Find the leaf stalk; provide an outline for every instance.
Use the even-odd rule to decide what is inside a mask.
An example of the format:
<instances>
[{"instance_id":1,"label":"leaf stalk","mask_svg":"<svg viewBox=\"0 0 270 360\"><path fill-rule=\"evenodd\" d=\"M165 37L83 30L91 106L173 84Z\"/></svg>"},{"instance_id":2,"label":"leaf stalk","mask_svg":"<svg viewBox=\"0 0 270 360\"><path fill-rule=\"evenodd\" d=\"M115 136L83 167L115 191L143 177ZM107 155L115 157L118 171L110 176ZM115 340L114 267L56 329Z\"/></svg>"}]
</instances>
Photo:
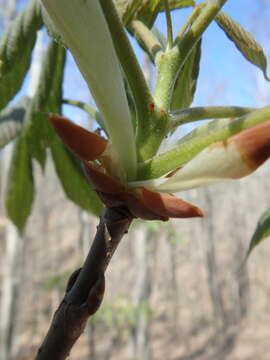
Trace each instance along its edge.
<instances>
[{"instance_id":1,"label":"leaf stalk","mask_svg":"<svg viewBox=\"0 0 270 360\"><path fill-rule=\"evenodd\" d=\"M233 106L210 106L208 107L196 107L183 109L175 111L171 113L171 130L174 130L175 128L184 124L201 120L211 119L226 118L232 118L242 116L247 114L257 109L254 108Z\"/></svg>"}]
</instances>

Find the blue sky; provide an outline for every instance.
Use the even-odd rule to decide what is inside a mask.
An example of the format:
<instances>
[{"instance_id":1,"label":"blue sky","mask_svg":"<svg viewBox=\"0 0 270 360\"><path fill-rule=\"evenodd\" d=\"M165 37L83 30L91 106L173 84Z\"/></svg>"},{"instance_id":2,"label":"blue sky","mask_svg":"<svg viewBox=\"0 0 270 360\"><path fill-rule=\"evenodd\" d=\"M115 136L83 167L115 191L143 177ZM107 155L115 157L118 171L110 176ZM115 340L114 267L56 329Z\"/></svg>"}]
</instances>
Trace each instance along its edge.
<instances>
[{"instance_id":1,"label":"blue sky","mask_svg":"<svg viewBox=\"0 0 270 360\"><path fill-rule=\"evenodd\" d=\"M204 34L202 43L203 49L200 69L201 69L194 105L207 105L230 104L252 106L256 106L256 101L252 89L252 82L257 74L262 80L263 76L259 70L251 64L246 61L233 44L216 24L212 23ZM255 37L266 47L266 38L261 33L261 28L256 23L258 18L259 12L258 8L255 4L254 0L229 0L224 7L223 10L229 14L249 31L256 33ZM174 28L178 29L189 10L182 10L173 12L173 18ZM166 24L164 16L160 15L157 22L158 27L166 31ZM263 22L266 23L267 15L270 20L270 5L268 0L268 5L264 7ZM270 31L268 37L269 42L268 46L270 46ZM267 83L268 87L268 92L270 95L270 87ZM268 60L270 54L268 50Z\"/></svg>"}]
</instances>

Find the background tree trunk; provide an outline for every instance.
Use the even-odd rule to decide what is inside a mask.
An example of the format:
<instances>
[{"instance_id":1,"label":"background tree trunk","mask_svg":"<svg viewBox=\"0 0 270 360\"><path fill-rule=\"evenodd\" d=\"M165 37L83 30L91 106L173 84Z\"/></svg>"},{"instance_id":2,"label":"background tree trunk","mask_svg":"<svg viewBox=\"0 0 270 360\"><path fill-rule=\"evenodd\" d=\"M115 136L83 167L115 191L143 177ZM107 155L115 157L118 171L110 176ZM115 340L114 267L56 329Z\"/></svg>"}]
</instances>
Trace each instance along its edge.
<instances>
[{"instance_id":1,"label":"background tree trunk","mask_svg":"<svg viewBox=\"0 0 270 360\"><path fill-rule=\"evenodd\" d=\"M21 260L23 249L25 239L20 235L11 221L7 220L5 231L5 253L3 265L3 273L2 292L0 312L0 360L8 360L12 358L13 346L13 337L16 321L15 322L17 304L20 291L20 280ZM30 97L34 95L37 85L40 72L43 52L43 34L39 32L30 71L30 80L28 90L28 94ZM12 154L13 146L11 143L4 151L1 167L1 182L2 186L1 193L3 199L4 197L4 185L8 180L8 170ZM8 1L6 10L3 12L11 19L14 15L16 11L16 1Z\"/></svg>"},{"instance_id":2,"label":"background tree trunk","mask_svg":"<svg viewBox=\"0 0 270 360\"><path fill-rule=\"evenodd\" d=\"M179 287L177 277L177 271L178 245L176 241L169 230L168 229L167 240L168 247L169 253L169 269L170 273L171 295L172 320L173 327L172 325L172 333L173 341L176 341L181 333L181 325L179 319L180 306Z\"/></svg>"},{"instance_id":3,"label":"background tree trunk","mask_svg":"<svg viewBox=\"0 0 270 360\"><path fill-rule=\"evenodd\" d=\"M133 301L136 311L136 323L132 330L131 339L131 347L132 351L131 358L135 360L151 360L150 337L150 322L149 311L152 279L150 265L150 259L152 255L152 244L153 246L152 231L140 225L135 232L134 250L136 278L134 288Z\"/></svg>"},{"instance_id":4,"label":"background tree trunk","mask_svg":"<svg viewBox=\"0 0 270 360\"><path fill-rule=\"evenodd\" d=\"M208 211L208 216L204 220L203 224L205 236L205 258L207 271L209 292L211 300L213 312L213 316L214 322L218 327L227 327L227 322L226 311L222 294L222 288L219 270L218 268L216 256L216 245L215 226L213 222L214 218L213 201L211 191L207 188L201 190L203 193L205 201L207 205Z\"/></svg>"}]
</instances>

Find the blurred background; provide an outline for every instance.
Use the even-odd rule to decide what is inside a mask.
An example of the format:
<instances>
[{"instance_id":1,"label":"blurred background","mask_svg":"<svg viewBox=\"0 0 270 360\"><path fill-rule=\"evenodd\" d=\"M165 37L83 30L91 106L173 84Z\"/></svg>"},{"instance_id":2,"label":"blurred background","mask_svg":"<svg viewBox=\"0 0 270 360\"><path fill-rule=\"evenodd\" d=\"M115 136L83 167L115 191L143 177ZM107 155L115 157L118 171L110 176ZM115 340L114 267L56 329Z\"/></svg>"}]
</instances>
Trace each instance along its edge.
<instances>
[{"instance_id":1,"label":"blurred background","mask_svg":"<svg viewBox=\"0 0 270 360\"><path fill-rule=\"evenodd\" d=\"M270 360L270 314L269 310L270 280L269 264L270 252L270 241L264 241L251 255L248 262L244 263L245 254L259 217L270 205L269 165L265 164L261 169L251 176L242 180L186 192L180 196L201 207L205 212L205 218L170 221L166 223L136 221L128 235L122 241L109 267L106 278L107 286L104 302L100 310L89 322L84 334L70 356L71 360L108 360L113 359L168 360ZM96 230L98 219L81 210L66 198L56 176L52 165L49 160L44 174L36 163L37 192L32 214L23 236L19 236L15 228L5 216L3 200L11 145L0 152L0 179L1 199L0 222L0 360L23 360L32 359L47 330L52 317L63 295L67 279L72 272L81 265ZM237 105L257 107L269 104L270 88L259 71L245 60L214 23L204 35L201 69L194 105ZM268 0L229 0L224 10L251 32L261 44L270 60L270 30L269 25L270 5ZM88 90L70 55L66 66L64 92L66 98L92 102ZM44 29L39 35L30 72L19 97L26 93L31 96L35 87L48 37ZM0 30L1 34L20 8L27 3L22 0L0 0ZM95 128L95 124L81 111L65 105L63 110L67 116L89 128ZM151 84L154 84L155 72L148 60L131 38L139 59ZM186 9L172 13L175 30L179 29L190 10ZM162 32L166 31L164 15L159 15L156 25ZM181 131L188 131L190 126Z\"/></svg>"}]
</instances>

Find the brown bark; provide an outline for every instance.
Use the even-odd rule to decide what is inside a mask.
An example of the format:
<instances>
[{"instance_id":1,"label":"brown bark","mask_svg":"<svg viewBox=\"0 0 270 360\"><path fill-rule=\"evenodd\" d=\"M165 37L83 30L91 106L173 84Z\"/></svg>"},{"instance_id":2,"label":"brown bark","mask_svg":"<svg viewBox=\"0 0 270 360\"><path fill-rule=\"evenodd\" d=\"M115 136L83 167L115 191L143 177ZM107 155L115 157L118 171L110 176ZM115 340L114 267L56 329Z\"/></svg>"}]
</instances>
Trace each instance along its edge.
<instances>
[{"instance_id":1,"label":"brown bark","mask_svg":"<svg viewBox=\"0 0 270 360\"><path fill-rule=\"evenodd\" d=\"M70 351L77 340L83 332L87 321L90 316L95 313L101 304L105 287L104 273L112 257L114 252L123 236L128 230L133 218L125 207L106 208L101 217L97 232L83 267L72 274L67 285L67 291L54 316L50 327L42 345L41 346L35 360L65 360L69 355Z\"/></svg>"}]
</instances>

